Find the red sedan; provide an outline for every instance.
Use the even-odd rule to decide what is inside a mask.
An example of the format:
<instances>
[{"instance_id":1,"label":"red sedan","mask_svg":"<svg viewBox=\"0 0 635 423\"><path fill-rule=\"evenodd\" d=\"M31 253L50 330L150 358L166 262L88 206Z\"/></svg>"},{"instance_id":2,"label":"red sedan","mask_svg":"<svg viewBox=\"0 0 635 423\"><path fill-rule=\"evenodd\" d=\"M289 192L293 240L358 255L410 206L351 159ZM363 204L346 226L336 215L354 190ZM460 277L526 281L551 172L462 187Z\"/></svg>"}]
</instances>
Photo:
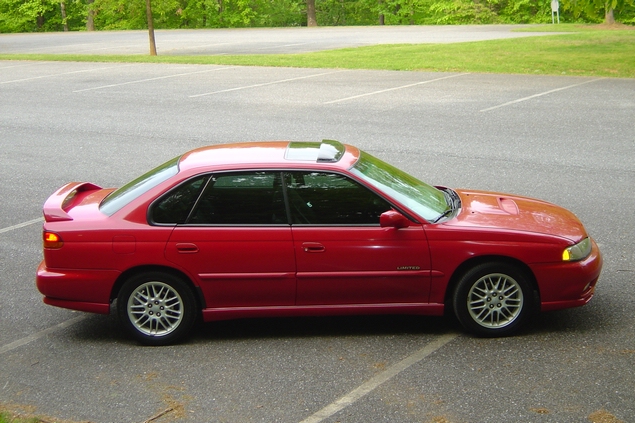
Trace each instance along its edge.
<instances>
[{"instance_id":1,"label":"red sedan","mask_svg":"<svg viewBox=\"0 0 635 423\"><path fill-rule=\"evenodd\" d=\"M599 250L581 223L570 211L540 200L499 193L433 187L352 146L328 140L321 142L266 142L220 145L196 149L165 163L119 189L104 189L89 183L71 183L59 189L44 203L43 258L37 272L37 286L46 304L82 311L107 314L116 299L118 316L133 336L144 344L160 345L174 342L186 335L199 315L206 321L251 317L365 314L407 314L440 315L451 309L466 330L480 336L505 336L517 330L534 312L585 305L592 297L603 264Z\"/></svg>"}]
</instances>

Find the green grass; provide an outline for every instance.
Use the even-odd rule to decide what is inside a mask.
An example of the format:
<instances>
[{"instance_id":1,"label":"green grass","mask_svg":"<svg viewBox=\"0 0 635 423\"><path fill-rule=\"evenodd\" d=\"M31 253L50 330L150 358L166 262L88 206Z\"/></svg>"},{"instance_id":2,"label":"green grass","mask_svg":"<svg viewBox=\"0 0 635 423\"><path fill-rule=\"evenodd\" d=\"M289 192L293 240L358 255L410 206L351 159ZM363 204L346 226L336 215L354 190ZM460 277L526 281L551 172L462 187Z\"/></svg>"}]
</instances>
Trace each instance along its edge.
<instances>
[{"instance_id":1,"label":"green grass","mask_svg":"<svg viewBox=\"0 0 635 423\"><path fill-rule=\"evenodd\" d=\"M512 32L584 32L601 31L624 30L635 30L635 26L630 26L618 23L610 25L602 24L585 24L564 23L560 24L548 24L524 26L518 29L513 30Z\"/></svg>"},{"instance_id":2,"label":"green grass","mask_svg":"<svg viewBox=\"0 0 635 423\"><path fill-rule=\"evenodd\" d=\"M555 35L523 38L449 44L415 44L381 45L299 54L192 56L106 55L0 54L0 60L88 61L94 62L176 63L259 66L395 70L407 71L460 72L487 73L565 75L635 78L635 29L611 29L614 27L570 25L546 25L530 28L543 31L559 29L566 32Z\"/></svg>"},{"instance_id":3,"label":"green grass","mask_svg":"<svg viewBox=\"0 0 635 423\"><path fill-rule=\"evenodd\" d=\"M19 417L13 414L6 412L0 412L0 423L39 423L42 421L41 420L37 418L33 418Z\"/></svg>"}]
</instances>

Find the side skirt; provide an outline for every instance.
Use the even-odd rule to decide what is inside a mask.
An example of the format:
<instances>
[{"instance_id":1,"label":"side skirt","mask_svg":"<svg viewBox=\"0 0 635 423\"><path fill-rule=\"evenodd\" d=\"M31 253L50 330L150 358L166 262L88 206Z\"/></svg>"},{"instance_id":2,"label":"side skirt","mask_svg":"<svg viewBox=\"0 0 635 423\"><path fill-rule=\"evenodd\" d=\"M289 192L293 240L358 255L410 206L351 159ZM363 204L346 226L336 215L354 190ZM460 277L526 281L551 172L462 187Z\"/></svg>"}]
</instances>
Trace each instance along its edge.
<instances>
[{"instance_id":1,"label":"side skirt","mask_svg":"<svg viewBox=\"0 0 635 423\"><path fill-rule=\"evenodd\" d=\"M288 306L246 307L216 308L209 308L202 311L204 322L213 321L246 318L271 317L314 316L357 315L396 314L427 315L442 316L444 312L444 304L401 303L403 304L360 304L326 305Z\"/></svg>"}]
</instances>

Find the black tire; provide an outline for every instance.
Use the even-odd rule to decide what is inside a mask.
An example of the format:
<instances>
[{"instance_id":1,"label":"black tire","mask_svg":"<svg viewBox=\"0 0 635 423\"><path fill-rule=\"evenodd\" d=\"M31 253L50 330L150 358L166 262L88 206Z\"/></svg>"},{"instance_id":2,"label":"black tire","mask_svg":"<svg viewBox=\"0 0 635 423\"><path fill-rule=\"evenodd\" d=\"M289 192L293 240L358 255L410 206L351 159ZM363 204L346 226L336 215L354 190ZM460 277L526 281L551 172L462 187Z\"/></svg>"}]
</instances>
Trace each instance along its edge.
<instances>
[{"instance_id":1,"label":"black tire","mask_svg":"<svg viewBox=\"0 0 635 423\"><path fill-rule=\"evenodd\" d=\"M197 305L191 289L182 279L171 274L157 271L138 274L128 279L121 288L117 300L117 310L120 321L132 336L141 343L147 345L167 345L182 339L190 330L195 320L197 312Z\"/></svg>"},{"instance_id":2,"label":"black tire","mask_svg":"<svg viewBox=\"0 0 635 423\"><path fill-rule=\"evenodd\" d=\"M487 337L493 337L506 336L514 332L527 321L534 309L533 300L533 292L527 276L517 268L509 264L503 263L483 263L472 268L462 276L457 285L452 299L454 312L459 321L467 331L478 336Z\"/></svg>"}]
</instances>

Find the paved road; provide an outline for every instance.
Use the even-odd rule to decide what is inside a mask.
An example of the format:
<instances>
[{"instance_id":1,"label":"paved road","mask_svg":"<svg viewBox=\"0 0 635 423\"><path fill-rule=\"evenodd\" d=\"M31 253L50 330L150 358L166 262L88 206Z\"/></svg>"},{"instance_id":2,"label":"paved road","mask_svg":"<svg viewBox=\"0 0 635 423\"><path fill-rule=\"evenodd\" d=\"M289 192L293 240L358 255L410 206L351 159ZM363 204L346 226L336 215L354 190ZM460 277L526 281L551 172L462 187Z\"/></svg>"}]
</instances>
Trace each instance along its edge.
<instances>
[{"instance_id":1,"label":"paved road","mask_svg":"<svg viewBox=\"0 0 635 423\"><path fill-rule=\"evenodd\" d=\"M30 407L38 413L79 421L104 422L142 422L167 410L156 422L510 422L581 422L613 417L625 422L635 422L635 253L632 247L635 174L635 80L625 79L331 70L178 65L21 62L0 61L0 403ZM263 139L320 140L324 137L355 144L434 184L515 192L556 202L574 211L601 245L606 262L595 299L585 307L540 315L518 336L502 339L477 339L463 334L453 319L418 317L375 317L242 320L205 324L183 345L159 348L140 347L125 335L114 317L76 313L43 305L34 285L34 271L41 257L40 207L47 196L67 181L84 180L115 187L187 149L224 142Z\"/></svg>"},{"instance_id":2,"label":"paved road","mask_svg":"<svg viewBox=\"0 0 635 423\"><path fill-rule=\"evenodd\" d=\"M528 25L467 25L463 26L399 26L308 28L242 29L178 30L155 30L157 50L159 55L255 54L296 53L379 44L420 43L450 43L543 35L547 33L511 32ZM147 54L149 50L148 31L111 31L106 32L33 33L27 34L0 34L0 53L103 54Z\"/></svg>"}]
</instances>

